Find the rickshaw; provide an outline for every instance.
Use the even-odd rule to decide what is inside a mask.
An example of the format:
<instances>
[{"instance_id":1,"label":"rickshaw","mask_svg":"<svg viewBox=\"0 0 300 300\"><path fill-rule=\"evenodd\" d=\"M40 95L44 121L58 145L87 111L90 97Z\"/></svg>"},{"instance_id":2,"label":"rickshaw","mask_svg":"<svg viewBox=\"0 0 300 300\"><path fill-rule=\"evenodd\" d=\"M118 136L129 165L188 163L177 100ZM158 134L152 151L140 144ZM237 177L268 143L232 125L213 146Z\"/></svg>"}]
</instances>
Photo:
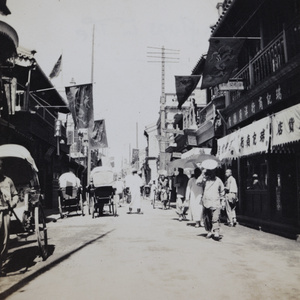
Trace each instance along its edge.
<instances>
[{"instance_id":1,"label":"rickshaw","mask_svg":"<svg viewBox=\"0 0 300 300\"><path fill-rule=\"evenodd\" d=\"M115 191L114 184L114 174L110 167L100 166L95 168L91 171L90 180L90 184L88 188L89 193L88 202L89 213L92 214L92 218L94 218L96 212L99 216L103 215L104 206L109 206L109 213L113 215L113 216L117 216L117 206L114 200Z\"/></svg>"},{"instance_id":2,"label":"rickshaw","mask_svg":"<svg viewBox=\"0 0 300 300\"><path fill-rule=\"evenodd\" d=\"M14 226L19 230L16 235L28 235L35 234L40 255L44 261L48 255L48 243L46 223L46 219L42 205L42 196L38 176L38 171L35 162L26 148L20 145L14 144L8 144L0 146L0 159L2 159L4 163L4 175L12 179L18 192L19 202L16 208L12 208L8 202L6 207L1 207L9 210L11 217L11 222L17 222L20 226Z\"/></svg>"},{"instance_id":3,"label":"rickshaw","mask_svg":"<svg viewBox=\"0 0 300 300\"><path fill-rule=\"evenodd\" d=\"M58 205L59 211L61 218L65 217L66 216L71 212L76 211L78 215L80 213L83 217L84 215L84 210L82 192L82 188L76 184L73 179L75 176L73 173L69 172L65 173L63 173L60 178L64 176L65 176L66 179L64 184L61 184L61 182L59 182L60 186L58 192Z\"/></svg>"}]
</instances>

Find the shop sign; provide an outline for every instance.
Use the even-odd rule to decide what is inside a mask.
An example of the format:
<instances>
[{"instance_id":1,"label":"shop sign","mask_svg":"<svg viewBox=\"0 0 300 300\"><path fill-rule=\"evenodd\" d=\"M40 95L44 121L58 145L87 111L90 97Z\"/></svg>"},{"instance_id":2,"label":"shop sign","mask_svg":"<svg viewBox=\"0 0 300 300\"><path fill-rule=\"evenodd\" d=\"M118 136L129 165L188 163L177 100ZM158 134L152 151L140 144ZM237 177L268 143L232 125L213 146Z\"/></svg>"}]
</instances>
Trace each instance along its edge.
<instances>
[{"instance_id":1,"label":"shop sign","mask_svg":"<svg viewBox=\"0 0 300 300\"><path fill-rule=\"evenodd\" d=\"M173 158L181 158L182 154L183 153L177 152L173 152L172 155Z\"/></svg>"},{"instance_id":2,"label":"shop sign","mask_svg":"<svg viewBox=\"0 0 300 300\"><path fill-rule=\"evenodd\" d=\"M189 146L197 146L197 140L196 136L194 136L188 135L187 138L187 142Z\"/></svg>"},{"instance_id":3,"label":"shop sign","mask_svg":"<svg viewBox=\"0 0 300 300\"><path fill-rule=\"evenodd\" d=\"M283 100L284 96L282 89L282 88L279 84L276 88L258 96L258 97L248 102L242 107L239 108L232 113L228 116L228 123L227 121L228 128L232 127L254 115L266 109L276 103Z\"/></svg>"},{"instance_id":4,"label":"shop sign","mask_svg":"<svg viewBox=\"0 0 300 300\"><path fill-rule=\"evenodd\" d=\"M244 90L244 84L242 80L233 80L226 83L219 84L219 90L222 91Z\"/></svg>"},{"instance_id":5,"label":"shop sign","mask_svg":"<svg viewBox=\"0 0 300 300\"><path fill-rule=\"evenodd\" d=\"M217 155L221 160L225 158L231 159L260 152L267 152L269 144L270 138L270 117L266 117L240 129L222 138L218 139L218 150Z\"/></svg>"},{"instance_id":6,"label":"shop sign","mask_svg":"<svg viewBox=\"0 0 300 300\"><path fill-rule=\"evenodd\" d=\"M298 141L300 141L300 104L291 107L283 110L280 112L272 115L272 146L276 146L282 144Z\"/></svg>"}]
</instances>

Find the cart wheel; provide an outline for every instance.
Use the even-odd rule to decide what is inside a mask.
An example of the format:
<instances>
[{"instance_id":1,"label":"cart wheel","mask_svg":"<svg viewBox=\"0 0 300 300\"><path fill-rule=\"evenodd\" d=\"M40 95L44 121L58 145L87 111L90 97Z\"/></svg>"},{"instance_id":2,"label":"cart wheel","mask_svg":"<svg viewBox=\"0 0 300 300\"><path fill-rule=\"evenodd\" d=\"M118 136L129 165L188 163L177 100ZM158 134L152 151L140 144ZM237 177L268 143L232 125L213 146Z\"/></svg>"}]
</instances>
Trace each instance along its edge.
<instances>
[{"instance_id":1,"label":"cart wheel","mask_svg":"<svg viewBox=\"0 0 300 300\"><path fill-rule=\"evenodd\" d=\"M88 214L91 215L90 201L90 197L89 193L86 193L86 201L88 210Z\"/></svg>"},{"instance_id":2,"label":"cart wheel","mask_svg":"<svg viewBox=\"0 0 300 300\"><path fill-rule=\"evenodd\" d=\"M61 196L58 196L58 206L61 219L62 218L64 218L63 212L62 209L62 202L61 204L62 201Z\"/></svg>"},{"instance_id":3,"label":"cart wheel","mask_svg":"<svg viewBox=\"0 0 300 300\"><path fill-rule=\"evenodd\" d=\"M92 217L93 219L95 216L95 203L93 195L91 198L90 196L90 205Z\"/></svg>"},{"instance_id":4,"label":"cart wheel","mask_svg":"<svg viewBox=\"0 0 300 300\"><path fill-rule=\"evenodd\" d=\"M45 260L47 259L48 253L48 240L47 235L46 220L44 212L42 207L39 203L34 209L34 210L35 230L39 249L41 257Z\"/></svg>"},{"instance_id":5,"label":"cart wheel","mask_svg":"<svg viewBox=\"0 0 300 300\"><path fill-rule=\"evenodd\" d=\"M83 201L82 194L80 194L80 205L82 216L86 215L84 214L84 210Z\"/></svg>"}]
</instances>

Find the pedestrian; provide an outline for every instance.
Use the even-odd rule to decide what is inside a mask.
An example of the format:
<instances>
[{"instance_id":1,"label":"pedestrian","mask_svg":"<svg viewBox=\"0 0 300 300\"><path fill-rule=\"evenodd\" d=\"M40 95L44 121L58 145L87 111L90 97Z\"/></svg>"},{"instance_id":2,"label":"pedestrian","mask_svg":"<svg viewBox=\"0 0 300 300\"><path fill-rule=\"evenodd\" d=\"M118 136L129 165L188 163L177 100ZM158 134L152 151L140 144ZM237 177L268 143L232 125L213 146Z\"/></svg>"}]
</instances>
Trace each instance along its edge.
<instances>
[{"instance_id":1,"label":"pedestrian","mask_svg":"<svg viewBox=\"0 0 300 300\"><path fill-rule=\"evenodd\" d=\"M137 210L137 214L142 214L141 209L141 187L142 187L144 183L140 176L137 174L137 170L136 169L132 169L132 176L128 176L126 182L126 187L128 187L131 195L131 201L129 205L129 212L127 213L131 214L133 210Z\"/></svg>"},{"instance_id":2,"label":"pedestrian","mask_svg":"<svg viewBox=\"0 0 300 300\"><path fill-rule=\"evenodd\" d=\"M116 205L120 207L121 207L121 198L123 201L123 197L124 183L120 175L117 179L114 183L115 192L114 199Z\"/></svg>"},{"instance_id":3,"label":"pedestrian","mask_svg":"<svg viewBox=\"0 0 300 300\"><path fill-rule=\"evenodd\" d=\"M19 196L12 179L4 175L3 168L3 161L4 160L0 159L0 277L7 275L2 269L2 264L5 260L7 255L9 238L10 230L10 220L9 205L11 208L15 208L19 200Z\"/></svg>"},{"instance_id":4,"label":"pedestrian","mask_svg":"<svg viewBox=\"0 0 300 300\"><path fill-rule=\"evenodd\" d=\"M205 180L204 191L202 199L203 207L203 216L205 228L208 232L206 238L211 238L213 235L215 239L220 240L220 211L225 207L224 194L224 185L221 179L215 175L215 169L209 170L211 169L205 169Z\"/></svg>"},{"instance_id":5,"label":"pedestrian","mask_svg":"<svg viewBox=\"0 0 300 300\"><path fill-rule=\"evenodd\" d=\"M236 204L238 200L238 199L237 195L238 191L236 180L232 175L232 170L228 168L225 172L226 179L225 186L225 206L227 217L227 223L229 227L236 226L237 222L236 217Z\"/></svg>"},{"instance_id":6,"label":"pedestrian","mask_svg":"<svg viewBox=\"0 0 300 300\"><path fill-rule=\"evenodd\" d=\"M176 212L179 216L179 221L181 221L186 218L186 214L188 209L188 203L185 201L186 189L189 178L186 174L185 175L182 168L178 168L178 172L176 176L175 175L174 185L176 188Z\"/></svg>"},{"instance_id":7,"label":"pedestrian","mask_svg":"<svg viewBox=\"0 0 300 300\"><path fill-rule=\"evenodd\" d=\"M169 198L169 180L165 175L161 175L158 180L158 188L159 198L162 204L163 209L167 209L167 205Z\"/></svg>"},{"instance_id":8,"label":"pedestrian","mask_svg":"<svg viewBox=\"0 0 300 300\"><path fill-rule=\"evenodd\" d=\"M201 226L201 225L204 226L203 221L203 208L202 204L203 186L203 176L202 176L200 168L195 168L194 172L194 176L189 179L187 186L186 193L186 197L185 195L186 200L189 204L189 206L191 217L192 220L195 221L195 227L197 228ZM200 175L202 178L202 182L200 185L200 179L201 181ZM197 184L197 179L199 179L199 184Z\"/></svg>"}]
</instances>

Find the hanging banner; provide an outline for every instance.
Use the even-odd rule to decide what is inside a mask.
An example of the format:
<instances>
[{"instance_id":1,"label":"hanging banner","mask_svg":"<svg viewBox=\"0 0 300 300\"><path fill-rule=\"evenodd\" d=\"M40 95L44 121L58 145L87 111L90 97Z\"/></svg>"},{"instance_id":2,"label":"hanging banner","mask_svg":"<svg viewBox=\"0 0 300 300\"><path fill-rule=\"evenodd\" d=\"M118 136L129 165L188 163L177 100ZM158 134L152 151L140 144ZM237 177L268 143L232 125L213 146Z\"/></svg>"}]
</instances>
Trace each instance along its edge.
<instances>
[{"instance_id":1,"label":"hanging banner","mask_svg":"<svg viewBox=\"0 0 300 300\"><path fill-rule=\"evenodd\" d=\"M257 121L256 121L251 124L240 129L239 136L239 150L240 156L248 155L260 152L267 152L268 150L270 138L270 117L266 117Z\"/></svg>"},{"instance_id":2,"label":"hanging banner","mask_svg":"<svg viewBox=\"0 0 300 300\"><path fill-rule=\"evenodd\" d=\"M200 75L191 75L189 76L175 76L175 82L176 92L178 103L178 109L181 109L182 106L195 89L200 79Z\"/></svg>"},{"instance_id":3,"label":"hanging banner","mask_svg":"<svg viewBox=\"0 0 300 300\"><path fill-rule=\"evenodd\" d=\"M272 146L276 146L282 144L290 143L291 142L300 141L300 104L296 104L298 105L293 106L273 115L272 118Z\"/></svg>"},{"instance_id":4,"label":"hanging banner","mask_svg":"<svg viewBox=\"0 0 300 300\"><path fill-rule=\"evenodd\" d=\"M105 124L105 120L96 120L98 121L94 121L94 124L90 138L90 145L91 149L107 148L108 146L106 130Z\"/></svg>"},{"instance_id":5,"label":"hanging banner","mask_svg":"<svg viewBox=\"0 0 300 300\"><path fill-rule=\"evenodd\" d=\"M239 143L240 139L239 138L239 134L240 130L238 130L222 138L218 139L217 143L218 145L218 150L216 155L220 160L225 159L234 159L240 156Z\"/></svg>"},{"instance_id":6,"label":"hanging banner","mask_svg":"<svg viewBox=\"0 0 300 300\"><path fill-rule=\"evenodd\" d=\"M92 84L85 84L83 85L79 85L67 87L65 88L66 92L67 99L69 104L69 108L73 118L75 127L79 129L82 128L92 128L94 123L93 110Z\"/></svg>"},{"instance_id":7,"label":"hanging banner","mask_svg":"<svg viewBox=\"0 0 300 300\"><path fill-rule=\"evenodd\" d=\"M204 68L203 76L202 80L201 89L215 86L221 83L225 83L229 80L232 73L238 64L238 56L241 49L245 40L246 39L234 38L214 38L216 37L210 39L210 44Z\"/></svg>"}]
</instances>

